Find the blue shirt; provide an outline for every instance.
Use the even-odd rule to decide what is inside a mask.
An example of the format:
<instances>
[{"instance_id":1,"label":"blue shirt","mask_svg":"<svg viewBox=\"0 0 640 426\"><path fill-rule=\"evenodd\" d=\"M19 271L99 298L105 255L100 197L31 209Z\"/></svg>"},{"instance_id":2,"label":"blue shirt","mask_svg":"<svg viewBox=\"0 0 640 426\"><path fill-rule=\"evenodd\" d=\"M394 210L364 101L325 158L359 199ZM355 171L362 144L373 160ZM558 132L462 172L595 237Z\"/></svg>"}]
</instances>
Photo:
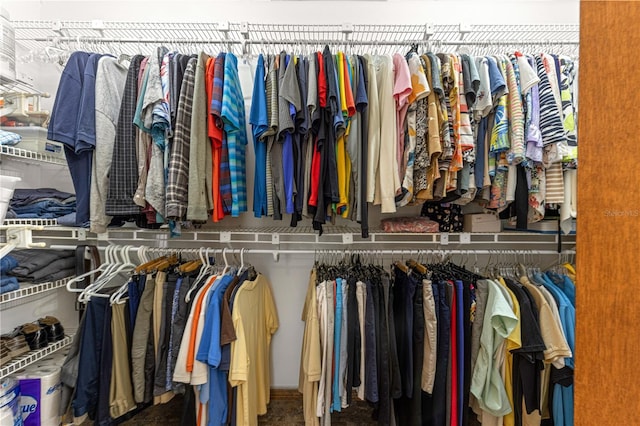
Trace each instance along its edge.
<instances>
[{"instance_id":1,"label":"blue shirt","mask_svg":"<svg viewBox=\"0 0 640 426\"><path fill-rule=\"evenodd\" d=\"M545 275L536 273L535 277L553 296L557 302L561 323L571 351L575 354L575 310L568 297ZM552 411L554 419L554 425L559 426L574 426L574 421L573 409L574 403L574 385L564 386L557 382L554 386L552 405ZM574 369L574 357L570 358L565 358L565 363L566 367Z\"/></svg>"},{"instance_id":2,"label":"blue shirt","mask_svg":"<svg viewBox=\"0 0 640 426\"><path fill-rule=\"evenodd\" d=\"M71 54L60 79L57 93L51 113L48 129L47 139L60 142L66 145L75 151L77 127L81 104L85 67L91 55L90 53L77 51Z\"/></svg>"},{"instance_id":3,"label":"blue shirt","mask_svg":"<svg viewBox=\"0 0 640 426\"><path fill-rule=\"evenodd\" d=\"M331 407L331 412L335 411L340 412L341 410L341 400L339 392L340 372L340 355L342 323L343 297L342 299L342 278L337 278L335 282L335 301L336 305L335 310L334 335L334 367L333 390L333 399Z\"/></svg>"},{"instance_id":4,"label":"blue shirt","mask_svg":"<svg viewBox=\"0 0 640 426\"><path fill-rule=\"evenodd\" d=\"M494 95L500 91L504 91L506 87L506 83L501 72L498 67L496 60L492 56L487 56L486 59L487 59L488 67L490 82L490 87L492 95Z\"/></svg>"},{"instance_id":5,"label":"blue shirt","mask_svg":"<svg viewBox=\"0 0 640 426\"><path fill-rule=\"evenodd\" d=\"M96 140L95 107L95 85L98 62L103 55L99 54L91 54L84 69L84 81L81 96L76 138L75 152L78 153L84 150L90 150L95 148Z\"/></svg>"},{"instance_id":6,"label":"blue shirt","mask_svg":"<svg viewBox=\"0 0 640 426\"><path fill-rule=\"evenodd\" d=\"M267 129L268 125L264 62L263 56L261 53L258 58L256 69L250 114L250 123L252 127L255 157L254 193L253 198L253 209L255 217L260 217L267 214L266 164L266 143L259 140L261 136Z\"/></svg>"}]
</instances>

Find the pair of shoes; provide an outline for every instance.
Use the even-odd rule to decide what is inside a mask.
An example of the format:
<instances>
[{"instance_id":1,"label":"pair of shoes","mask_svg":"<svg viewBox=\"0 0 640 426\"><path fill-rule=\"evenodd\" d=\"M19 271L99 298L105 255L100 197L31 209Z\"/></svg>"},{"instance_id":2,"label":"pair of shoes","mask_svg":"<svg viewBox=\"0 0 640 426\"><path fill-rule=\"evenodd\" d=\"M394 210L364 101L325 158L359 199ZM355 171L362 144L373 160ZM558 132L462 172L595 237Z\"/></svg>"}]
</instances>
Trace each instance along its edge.
<instances>
[{"instance_id":1,"label":"pair of shoes","mask_svg":"<svg viewBox=\"0 0 640 426\"><path fill-rule=\"evenodd\" d=\"M10 350L4 341L0 341L0 366L4 365L6 363L12 359Z\"/></svg>"},{"instance_id":2,"label":"pair of shoes","mask_svg":"<svg viewBox=\"0 0 640 426\"><path fill-rule=\"evenodd\" d=\"M32 323L27 323L20 327L19 326L20 332L24 337L28 344L31 350L35 350L45 348L49 343L47 333L43 327L38 324Z\"/></svg>"},{"instance_id":3,"label":"pair of shoes","mask_svg":"<svg viewBox=\"0 0 640 426\"><path fill-rule=\"evenodd\" d=\"M24 336L20 334L19 330L15 330L12 333L0 336L0 342L9 352L10 359L12 359L21 355L22 355L30 350L29 346Z\"/></svg>"},{"instance_id":4,"label":"pair of shoes","mask_svg":"<svg viewBox=\"0 0 640 426\"><path fill-rule=\"evenodd\" d=\"M46 333L48 342L51 343L64 339L64 329L58 319L52 316L47 316L38 320L38 324L43 327Z\"/></svg>"}]
</instances>

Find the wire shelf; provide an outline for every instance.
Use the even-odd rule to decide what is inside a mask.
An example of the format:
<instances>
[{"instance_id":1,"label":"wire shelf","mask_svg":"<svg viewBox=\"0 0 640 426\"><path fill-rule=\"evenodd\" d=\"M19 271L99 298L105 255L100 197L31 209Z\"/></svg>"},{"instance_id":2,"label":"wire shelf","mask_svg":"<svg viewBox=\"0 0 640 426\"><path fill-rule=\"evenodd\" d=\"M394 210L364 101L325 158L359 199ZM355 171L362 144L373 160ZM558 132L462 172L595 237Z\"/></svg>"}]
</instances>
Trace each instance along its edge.
<instances>
[{"instance_id":1,"label":"wire shelf","mask_svg":"<svg viewBox=\"0 0 640 426\"><path fill-rule=\"evenodd\" d=\"M12 146L0 145L0 154L10 156L15 158L31 162L35 161L64 166L68 166L65 158L58 157L38 152L28 150Z\"/></svg>"},{"instance_id":2,"label":"wire shelf","mask_svg":"<svg viewBox=\"0 0 640 426\"><path fill-rule=\"evenodd\" d=\"M577 45L579 41L579 24L549 25L459 25L445 24L395 25L391 24L379 25L366 24L316 25L194 22L178 23L78 21L13 21L16 40L32 51L54 45L73 50L79 49L83 42L97 50L111 51L116 48L125 53L140 53L140 46L164 44L184 50L202 49L207 45L226 45L230 49L235 45L248 45L252 53L259 51L262 44L274 44L278 47L304 44L308 45L337 44L404 46L414 43L427 42L443 47L463 44L476 45L515 45L519 43L527 44Z\"/></svg>"},{"instance_id":3,"label":"wire shelf","mask_svg":"<svg viewBox=\"0 0 640 426\"><path fill-rule=\"evenodd\" d=\"M58 224L57 219L37 219L5 219L2 224L3 226L14 225L25 226L29 225L36 226L57 226Z\"/></svg>"},{"instance_id":4,"label":"wire shelf","mask_svg":"<svg viewBox=\"0 0 640 426\"><path fill-rule=\"evenodd\" d=\"M20 301L24 299L29 298L54 290L65 287L67 283L72 277L68 277L63 279L50 282L28 285L30 284L22 284L21 288L17 290L5 293L0 296L0 306L4 307L5 303Z\"/></svg>"},{"instance_id":5,"label":"wire shelf","mask_svg":"<svg viewBox=\"0 0 640 426\"><path fill-rule=\"evenodd\" d=\"M73 340L73 335L67 335L64 339L54 343L49 344L48 346L39 350L31 351L10 361L0 369L0 379L1 379L30 365L38 361L71 344Z\"/></svg>"}]
</instances>

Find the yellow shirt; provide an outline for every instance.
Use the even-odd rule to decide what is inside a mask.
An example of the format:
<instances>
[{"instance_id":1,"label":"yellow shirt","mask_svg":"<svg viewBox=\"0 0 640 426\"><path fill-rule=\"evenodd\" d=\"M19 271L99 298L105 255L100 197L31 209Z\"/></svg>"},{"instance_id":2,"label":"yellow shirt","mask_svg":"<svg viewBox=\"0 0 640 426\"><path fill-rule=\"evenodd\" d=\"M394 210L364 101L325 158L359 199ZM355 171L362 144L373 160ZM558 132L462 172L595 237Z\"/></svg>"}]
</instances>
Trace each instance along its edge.
<instances>
[{"instance_id":1,"label":"yellow shirt","mask_svg":"<svg viewBox=\"0 0 640 426\"><path fill-rule=\"evenodd\" d=\"M320 329L317 304L316 283L316 272L314 268L310 275L307 293L302 315L302 319L305 323L302 351L301 356L298 392L303 393L303 405L305 425L319 425L319 419L316 415L316 406L318 393L319 381L321 377L321 360Z\"/></svg>"},{"instance_id":2,"label":"yellow shirt","mask_svg":"<svg viewBox=\"0 0 640 426\"><path fill-rule=\"evenodd\" d=\"M505 367L505 374L504 378L505 382L505 388L509 402L512 408L514 407L512 379L513 377L513 355L510 351L521 348L522 344L521 339L521 324L520 319L521 317L519 303L515 295L507 286L504 280L500 276L499 282L508 292L512 301L512 309L517 318L518 322L516 326L506 340ZM503 417L503 426L515 426L514 410Z\"/></svg>"},{"instance_id":3,"label":"yellow shirt","mask_svg":"<svg viewBox=\"0 0 640 426\"><path fill-rule=\"evenodd\" d=\"M231 343L231 358L229 380L231 386L237 387L236 414L238 426L245 425L258 425L257 416L266 413L270 397L270 348L271 336L278 329L279 323L276 309L269 283L266 277L259 274L254 281L245 281L240 287L236 295L232 315L233 324L236 332L237 340Z\"/></svg>"}]
</instances>

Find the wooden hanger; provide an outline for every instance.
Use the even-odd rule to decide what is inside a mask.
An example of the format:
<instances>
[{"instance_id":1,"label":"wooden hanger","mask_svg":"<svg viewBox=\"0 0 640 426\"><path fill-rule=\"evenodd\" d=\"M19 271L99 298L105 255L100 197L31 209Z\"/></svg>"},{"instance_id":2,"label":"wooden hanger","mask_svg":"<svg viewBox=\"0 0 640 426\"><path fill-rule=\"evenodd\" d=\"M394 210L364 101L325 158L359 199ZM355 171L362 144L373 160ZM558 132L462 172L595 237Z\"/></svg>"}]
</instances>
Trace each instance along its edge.
<instances>
[{"instance_id":1,"label":"wooden hanger","mask_svg":"<svg viewBox=\"0 0 640 426\"><path fill-rule=\"evenodd\" d=\"M194 271L198 269L202 264L203 263L199 260L194 260L183 264L178 268L180 272L185 273L189 273Z\"/></svg>"},{"instance_id":2,"label":"wooden hanger","mask_svg":"<svg viewBox=\"0 0 640 426\"><path fill-rule=\"evenodd\" d=\"M407 262L407 264L410 268L414 270L420 274L426 274L427 272L427 268L423 265L419 263L415 260L410 258Z\"/></svg>"},{"instance_id":3,"label":"wooden hanger","mask_svg":"<svg viewBox=\"0 0 640 426\"><path fill-rule=\"evenodd\" d=\"M395 261L394 264L397 268L399 268L402 272L407 273L409 272L409 268L403 263L400 261Z\"/></svg>"},{"instance_id":4,"label":"wooden hanger","mask_svg":"<svg viewBox=\"0 0 640 426\"><path fill-rule=\"evenodd\" d=\"M163 260L157 265L155 265L153 269L151 269L152 272L155 268L155 270L160 271L165 271L170 267L174 265L178 262L178 259L176 255L171 255L171 256ZM147 271L150 272L150 270Z\"/></svg>"},{"instance_id":5,"label":"wooden hanger","mask_svg":"<svg viewBox=\"0 0 640 426\"><path fill-rule=\"evenodd\" d=\"M135 270L136 273L140 273L144 271L146 271L150 269L153 269L154 266L167 258L167 256L163 256L158 258L157 258L138 266Z\"/></svg>"}]
</instances>

